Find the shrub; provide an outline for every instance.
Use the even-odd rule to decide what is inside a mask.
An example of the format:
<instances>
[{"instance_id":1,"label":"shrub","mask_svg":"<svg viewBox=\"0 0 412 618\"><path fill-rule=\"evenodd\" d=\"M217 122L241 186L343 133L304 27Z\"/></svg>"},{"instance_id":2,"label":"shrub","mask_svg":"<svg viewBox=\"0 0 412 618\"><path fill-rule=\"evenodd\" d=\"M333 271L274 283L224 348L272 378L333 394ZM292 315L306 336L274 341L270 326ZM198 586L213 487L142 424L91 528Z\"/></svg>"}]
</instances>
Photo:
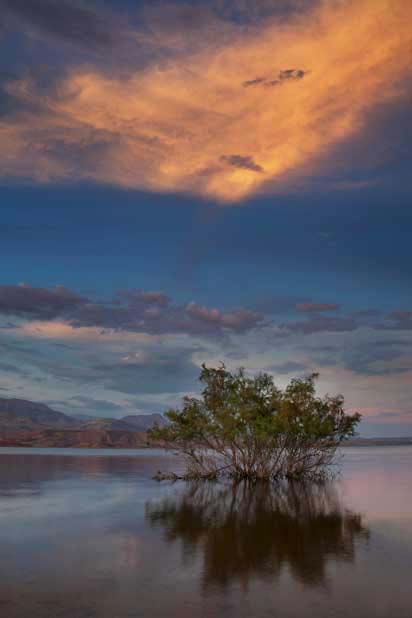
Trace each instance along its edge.
<instances>
[{"instance_id":1,"label":"shrub","mask_svg":"<svg viewBox=\"0 0 412 618\"><path fill-rule=\"evenodd\" d=\"M337 448L344 440L352 436L360 418L359 414L347 414L343 409L344 400L341 395L320 397L316 395L315 384L317 373L301 379L293 379L283 391L275 386L272 376L264 373L252 378L246 376L242 368L231 374L223 364L217 368L210 368L203 364L199 380L204 386L200 398L184 397L182 409L171 409L165 414L170 423L165 427L155 426L149 433L151 439L162 440L166 446L183 454L187 466L184 479L215 479L221 476L229 476L235 479L267 480L274 479L321 479L327 475L334 461Z\"/></svg>"}]
</instances>

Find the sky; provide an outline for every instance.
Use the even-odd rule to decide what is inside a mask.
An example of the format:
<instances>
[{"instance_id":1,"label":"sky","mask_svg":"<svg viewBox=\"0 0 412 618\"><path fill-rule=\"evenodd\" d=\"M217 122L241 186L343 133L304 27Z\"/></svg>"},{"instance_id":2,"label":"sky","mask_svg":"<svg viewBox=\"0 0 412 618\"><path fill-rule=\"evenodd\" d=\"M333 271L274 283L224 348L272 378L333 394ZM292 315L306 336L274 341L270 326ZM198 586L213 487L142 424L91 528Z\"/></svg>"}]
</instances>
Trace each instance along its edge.
<instances>
[{"instance_id":1,"label":"sky","mask_svg":"<svg viewBox=\"0 0 412 618\"><path fill-rule=\"evenodd\" d=\"M88 414L119 418L127 414L162 412L199 390L197 379L202 362L245 368L248 373L269 372L282 388L293 378L319 372L319 392L344 395L347 409L364 415L359 432L365 436L412 436L412 179L412 4L407 0L199 0L139 2L135 0L0 0L0 363L0 396L38 400L68 414Z\"/></svg>"}]
</instances>

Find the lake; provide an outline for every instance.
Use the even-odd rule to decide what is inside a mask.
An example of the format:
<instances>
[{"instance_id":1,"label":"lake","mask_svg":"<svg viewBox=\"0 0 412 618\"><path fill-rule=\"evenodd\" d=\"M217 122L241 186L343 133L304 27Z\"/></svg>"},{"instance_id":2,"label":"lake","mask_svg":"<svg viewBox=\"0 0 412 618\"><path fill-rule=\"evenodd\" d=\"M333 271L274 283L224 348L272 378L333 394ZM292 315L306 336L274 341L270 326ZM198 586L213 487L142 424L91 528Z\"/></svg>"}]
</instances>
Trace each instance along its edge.
<instances>
[{"instance_id":1,"label":"lake","mask_svg":"<svg viewBox=\"0 0 412 618\"><path fill-rule=\"evenodd\" d=\"M225 617L412 618L412 447L345 447L340 477L324 487L295 485L277 487L219 484L159 483L151 479L155 471L179 468L178 459L161 451L127 451L36 449L0 449L0 615L9 618L146 618Z\"/></svg>"}]
</instances>

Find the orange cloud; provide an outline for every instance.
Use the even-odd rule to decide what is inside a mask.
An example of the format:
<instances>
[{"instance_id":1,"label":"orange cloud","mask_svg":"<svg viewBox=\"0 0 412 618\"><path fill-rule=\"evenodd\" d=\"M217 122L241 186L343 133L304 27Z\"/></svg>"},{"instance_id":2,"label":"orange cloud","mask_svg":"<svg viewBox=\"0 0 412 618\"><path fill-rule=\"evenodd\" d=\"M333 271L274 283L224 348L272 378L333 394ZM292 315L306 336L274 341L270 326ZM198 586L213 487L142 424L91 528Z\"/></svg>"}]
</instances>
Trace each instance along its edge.
<instances>
[{"instance_id":1,"label":"orange cloud","mask_svg":"<svg viewBox=\"0 0 412 618\"><path fill-rule=\"evenodd\" d=\"M69 181L83 179L150 191L191 193L229 203L239 201L267 188L284 190L299 171L314 166L337 144L360 133L367 126L368 114L374 106L408 96L412 43L412 4L403 0L342 0L338 2L324 1L321 6L286 23L272 20L237 36L219 38L216 45L207 44L200 52L173 55L166 61L138 69L128 78L109 75L98 69L76 67L48 97L38 93L30 82L13 82L8 87L14 96L43 110L24 113L0 123L0 165L4 176L27 177L39 182Z\"/></svg>"},{"instance_id":2,"label":"orange cloud","mask_svg":"<svg viewBox=\"0 0 412 618\"><path fill-rule=\"evenodd\" d=\"M95 327L74 327L67 322L54 320L56 321L33 321L22 324L14 332L18 336L42 339L63 340L71 340L81 342L104 342L116 344L124 342L128 343L132 342L137 343L150 343L162 341L159 336L142 333L119 332L112 329L103 329Z\"/></svg>"}]
</instances>

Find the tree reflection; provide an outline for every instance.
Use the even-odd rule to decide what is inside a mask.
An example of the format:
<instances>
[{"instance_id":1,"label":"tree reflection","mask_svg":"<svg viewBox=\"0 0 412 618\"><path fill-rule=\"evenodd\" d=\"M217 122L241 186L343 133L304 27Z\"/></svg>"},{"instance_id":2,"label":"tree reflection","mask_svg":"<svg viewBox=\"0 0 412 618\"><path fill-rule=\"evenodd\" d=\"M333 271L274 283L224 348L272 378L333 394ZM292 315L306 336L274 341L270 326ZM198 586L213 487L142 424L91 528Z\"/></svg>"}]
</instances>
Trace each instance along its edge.
<instances>
[{"instance_id":1,"label":"tree reflection","mask_svg":"<svg viewBox=\"0 0 412 618\"><path fill-rule=\"evenodd\" d=\"M155 503L149 502L146 506L146 516L151 525L165 530L165 537L168 542L182 541L185 559L201 554L203 560L204 584L225 586L236 579L246 586L251 577L269 578L278 577L286 565L293 577L308 585L321 585L325 580L326 565L329 560L353 561L355 556L355 542L357 538L366 538L369 534L359 515L342 508L336 492L332 486L294 484L276 485L261 483L255 484L241 483L234 485L203 483L191 485L184 491Z\"/></svg>"}]
</instances>

